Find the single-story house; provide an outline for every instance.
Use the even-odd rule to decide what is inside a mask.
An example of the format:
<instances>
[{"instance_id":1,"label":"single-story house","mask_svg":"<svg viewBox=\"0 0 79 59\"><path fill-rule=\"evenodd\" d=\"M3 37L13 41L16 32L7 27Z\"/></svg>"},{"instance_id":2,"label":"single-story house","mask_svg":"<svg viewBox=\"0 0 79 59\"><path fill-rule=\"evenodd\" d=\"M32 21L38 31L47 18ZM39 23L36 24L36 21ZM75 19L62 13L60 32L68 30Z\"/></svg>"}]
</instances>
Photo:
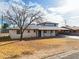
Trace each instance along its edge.
<instances>
[{"instance_id":1,"label":"single-story house","mask_svg":"<svg viewBox=\"0 0 79 59\"><path fill-rule=\"evenodd\" d=\"M78 35L79 37L79 27L75 26L71 27L72 26L68 26L64 27L61 27L69 30L63 30L58 33L64 34L73 35Z\"/></svg>"},{"instance_id":2,"label":"single-story house","mask_svg":"<svg viewBox=\"0 0 79 59\"><path fill-rule=\"evenodd\" d=\"M23 38L27 38L36 37L52 37L57 35L58 33L58 31L63 30L67 30L64 28L53 27L41 26L30 26L24 31L23 36ZM10 36L12 39L19 38L20 38L20 33L19 28L13 28L12 30L12 27L9 31Z\"/></svg>"},{"instance_id":3,"label":"single-story house","mask_svg":"<svg viewBox=\"0 0 79 59\"><path fill-rule=\"evenodd\" d=\"M47 25L42 26L44 25L31 25L25 30L23 34L23 38L27 38L38 37L53 37L57 35L59 31L63 30L67 30L68 29L58 27L55 23L47 23L46 22ZM10 37L13 39L20 38L20 32L18 27L14 27L16 28L10 28L9 31ZM52 25L53 24L55 24L54 26L49 26ZM42 22L42 24L43 24L43 23ZM44 24L45 24L45 23L44 23Z\"/></svg>"},{"instance_id":4,"label":"single-story house","mask_svg":"<svg viewBox=\"0 0 79 59\"><path fill-rule=\"evenodd\" d=\"M65 28L69 29L70 36L71 35L79 35L79 27L73 26L75 27L67 27Z\"/></svg>"}]
</instances>

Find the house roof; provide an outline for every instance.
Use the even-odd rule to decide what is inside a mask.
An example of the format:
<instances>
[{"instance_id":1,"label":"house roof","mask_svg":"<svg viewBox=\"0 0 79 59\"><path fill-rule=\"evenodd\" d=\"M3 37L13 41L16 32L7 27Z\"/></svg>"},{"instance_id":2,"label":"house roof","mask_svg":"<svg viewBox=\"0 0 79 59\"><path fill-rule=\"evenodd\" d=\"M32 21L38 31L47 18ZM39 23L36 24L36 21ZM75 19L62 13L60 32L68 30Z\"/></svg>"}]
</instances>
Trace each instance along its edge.
<instances>
[{"instance_id":1,"label":"house roof","mask_svg":"<svg viewBox=\"0 0 79 59\"><path fill-rule=\"evenodd\" d=\"M39 23L38 25L43 24L57 24L59 23L49 22L41 22L43 23Z\"/></svg>"},{"instance_id":2,"label":"house roof","mask_svg":"<svg viewBox=\"0 0 79 59\"><path fill-rule=\"evenodd\" d=\"M69 30L65 28L55 27L50 26L52 27L48 26L41 26L34 25L30 26L26 29L30 29L41 30ZM11 30L19 29L19 27L14 27L16 28L8 28Z\"/></svg>"},{"instance_id":3,"label":"house roof","mask_svg":"<svg viewBox=\"0 0 79 59\"><path fill-rule=\"evenodd\" d=\"M79 30L79 27L65 27L66 29L73 30Z\"/></svg>"},{"instance_id":4,"label":"house roof","mask_svg":"<svg viewBox=\"0 0 79 59\"><path fill-rule=\"evenodd\" d=\"M37 29L42 30L69 30L65 28L55 27L50 27L46 26L42 26Z\"/></svg>"},{"instance_id":5,"label":"house roof","mask_svg":"<svg viewBox=\"0 0 79 59\"><path fill-rule=\"evenodd\" d=\"M41 22L44 23L56 23L54 22ZM58 24L57 22L56 24Z\"/></svg>"}]
</instances>

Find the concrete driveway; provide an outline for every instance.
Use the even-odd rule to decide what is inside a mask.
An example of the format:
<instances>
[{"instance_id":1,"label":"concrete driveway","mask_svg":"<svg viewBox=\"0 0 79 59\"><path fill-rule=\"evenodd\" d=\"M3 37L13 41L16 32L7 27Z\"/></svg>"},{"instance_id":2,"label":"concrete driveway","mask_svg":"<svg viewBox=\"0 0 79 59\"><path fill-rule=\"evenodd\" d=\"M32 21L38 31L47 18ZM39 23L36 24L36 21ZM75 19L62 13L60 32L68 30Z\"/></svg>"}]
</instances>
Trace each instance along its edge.
<instances>
[{"instance_id":1,"label":"concrete driveway","mask_svg":"<svg viewBox=\"0 0 79 59\"><path fill-rule=\"evenodd\" d=\"M79 36L77 36L65 35L65 37L73 39L79 39Z\"/></svg>"},{"instance_id":2,"label":"concrete driveway","mask_svg":"<svg viewBox=\"0 0 79 59\"><path fill-rule=\"evenodd\" d=\"M79 59L79 52L75 53L74 53L66 57L60 59Z\"/></svg>"},{"instance_id":3,"label":"concrete driveway","mask_svg":"<svg viewBox=\"0 0 79 59\"><path fill-rule=\"evenodd\" d=\"M79 59L79 50L74 50L64 53L53 56L51 56L44 59Z\"/></svg>"}]
</instances>

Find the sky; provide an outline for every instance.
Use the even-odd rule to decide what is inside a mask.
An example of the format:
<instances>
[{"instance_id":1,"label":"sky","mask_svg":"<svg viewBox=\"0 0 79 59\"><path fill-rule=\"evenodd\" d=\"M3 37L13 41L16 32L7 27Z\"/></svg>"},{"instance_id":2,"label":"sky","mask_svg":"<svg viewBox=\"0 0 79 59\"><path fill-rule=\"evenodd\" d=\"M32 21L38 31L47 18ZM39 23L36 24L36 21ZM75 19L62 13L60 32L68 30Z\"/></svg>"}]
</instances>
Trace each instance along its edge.
<instances>
[{"instance_id":1,"label":"sky","mask_svg":"<svg viewBox=\"0 0 79 59\"><path fill-rule=\"evenodd\" d=\"M65 21L67 25L72 26L79 26L79 0L0 0L0 13L1 15L2 11L4 11L8 9L9 5L14 4L12 3L18 2L20 4L24 4L35 5L39 6L37 8L44 12L46 15L45 14L45 19L47 19L47 21L59 23L59 26L64 26L65 25Z\"/></svg>"}]
</instances>

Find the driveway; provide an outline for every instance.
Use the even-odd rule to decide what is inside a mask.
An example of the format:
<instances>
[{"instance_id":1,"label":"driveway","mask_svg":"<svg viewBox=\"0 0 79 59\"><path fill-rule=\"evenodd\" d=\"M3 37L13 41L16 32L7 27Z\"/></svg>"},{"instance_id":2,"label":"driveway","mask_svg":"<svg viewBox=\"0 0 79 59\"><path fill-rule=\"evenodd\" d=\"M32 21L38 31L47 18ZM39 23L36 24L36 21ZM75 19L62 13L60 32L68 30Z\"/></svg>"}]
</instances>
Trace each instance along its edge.
<instances>
[{"instance_id":1,"label":"driveway","mask_svg":"<svg viewBox=\"0 0 79 59\"><path fill-rule=\"evenodd\" d=\"M77 36L65 35L65 37L73 39L79 39L79 36Z\"/></svg>"},{"instance_id":2,"label":"driveway","mask_svg":"<svg viewBox=\"0 0 79 59\"><path fill-rule=\"evenodd\" d=\"M79 36L73 35L60 35L57 37L66 38L75 39L79 39Z\"/></svg>"},{"instance_id":3,"label":"driveway","mask_svg":"<svg viewBox=\"0 0 79 59\"><path fill-rule=\"evenodd\" d=\"M79 51L78 53L74 53L66 57L60 59L79 59Z\"/></svg>"},{"instance_id":4,"label":"driveway","mask_svg":"<svg viewBox=\"0 0 79 59\"><path fill-rule=\"evenodd\" d=\"M74 50L64 53L53 56L51 56L47 58L44 59L79 59L79 50Z\"/></svg>"}]
</instances>

